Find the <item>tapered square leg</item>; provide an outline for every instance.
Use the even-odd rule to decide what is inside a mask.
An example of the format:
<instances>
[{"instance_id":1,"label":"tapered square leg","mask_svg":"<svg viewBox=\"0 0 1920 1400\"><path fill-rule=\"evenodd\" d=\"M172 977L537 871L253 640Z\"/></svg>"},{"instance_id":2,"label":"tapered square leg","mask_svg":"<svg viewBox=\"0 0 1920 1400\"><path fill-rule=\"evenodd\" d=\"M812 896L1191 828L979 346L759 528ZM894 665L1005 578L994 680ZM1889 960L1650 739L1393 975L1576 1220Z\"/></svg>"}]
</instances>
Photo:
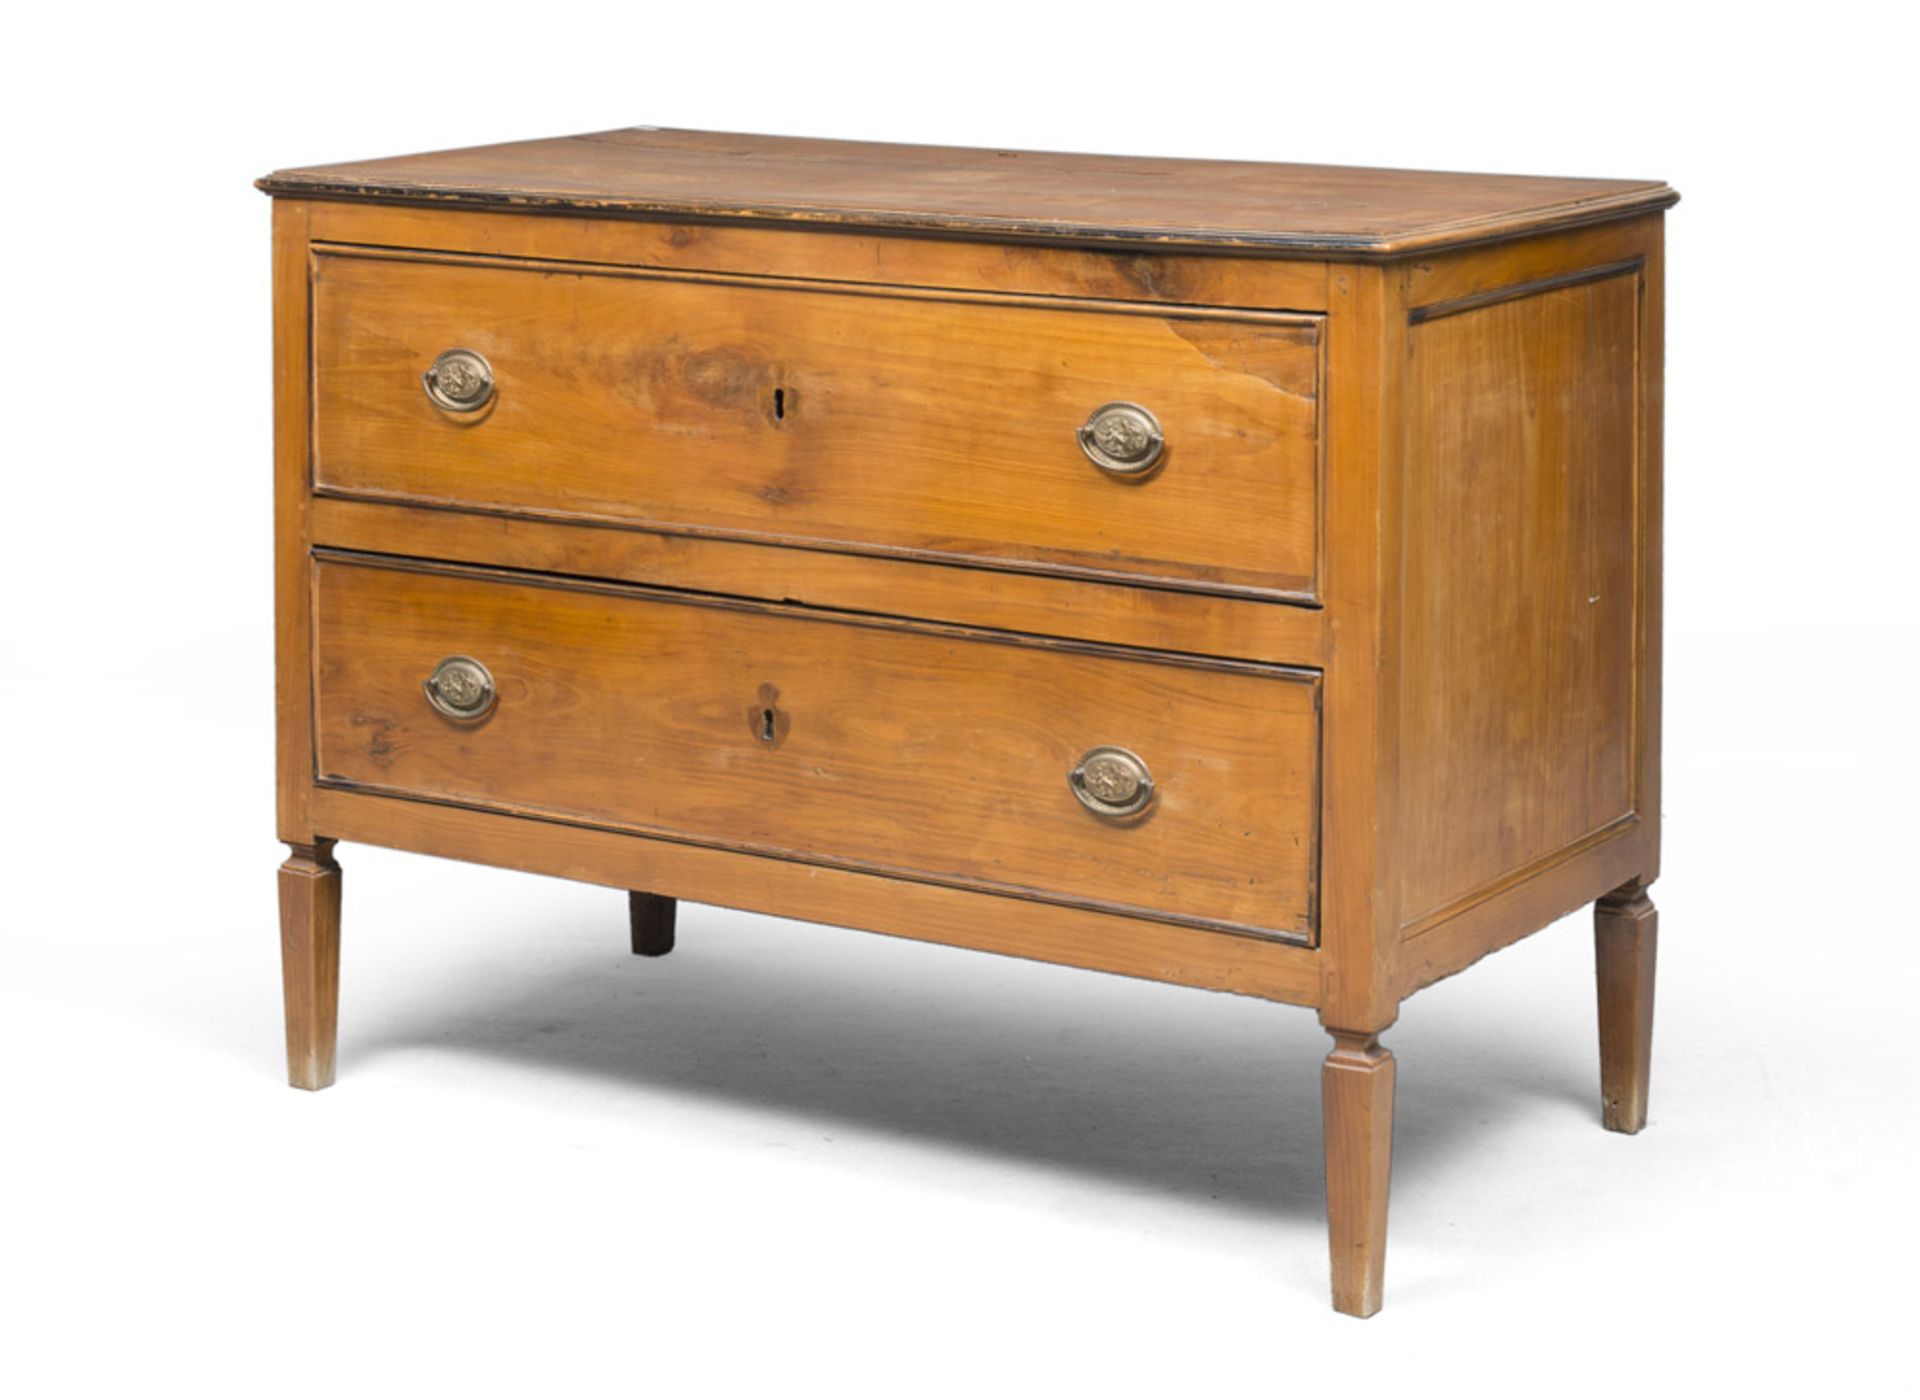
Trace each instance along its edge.
<instances>
[{"instance_id":1,"label":"tapered square leg","mask_svg":"<svg viewBox=\"0 0 1920 1400\"><path fill-rule=\"evenodd\" d=\"M1334 1031L1335 1047L1323 1065L1323 1095L1327 1198L1334 1308L1338 1311L1360 1317L1372 1316L1382 1306L1395 1074L1394 1058L1373 1036Z\"/></svg>"},{"instance_id":2,"label":"tapered square leg","mask_svg":"<svg viewBox=\"0 0 1920 1400\"><path fill-rule=\"evenodd\" d=\"M673 950L675 943L676 901L672 898L634 891L629 893L632 953L643 956L662 956Z\"/></svg>"},{"instance_id":3,"label":"tapered square leg","mask_svg":"<svg viewBox=\"0 0 1920 1400\"><path fill-rule=\"evenodd\" d=\"M1599 1036L1604 1127L1617 1132L1636 1133L1646 1124L1654 1001L1658 914L1644 887L1634 882L1602 898L1595 905L1595 933Z\"/></svg>"},{"instance_id":4,"label":"tapered square leg","mask_svg":"<svg viewBox=\"0 0 1920 1400\"><path fill-rule=\"evenodd\" d=\"M318 1091L334 1081L338 1005L341 872L332 857L333 841L323 840L311 846L292 844L290 856L279 869L279 898L289 1083L298 1088Z\"/></svg>"}]
</instances>

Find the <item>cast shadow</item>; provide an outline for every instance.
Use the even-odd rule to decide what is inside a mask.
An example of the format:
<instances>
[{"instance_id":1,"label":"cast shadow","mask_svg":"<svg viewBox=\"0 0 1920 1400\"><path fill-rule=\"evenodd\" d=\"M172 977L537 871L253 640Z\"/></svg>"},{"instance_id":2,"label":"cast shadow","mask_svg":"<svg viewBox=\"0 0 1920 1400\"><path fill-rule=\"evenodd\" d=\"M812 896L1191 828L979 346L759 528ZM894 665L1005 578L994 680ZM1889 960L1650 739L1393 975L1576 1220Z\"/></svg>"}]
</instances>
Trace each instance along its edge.
<instances>
[{"instance_id":1,"label":"cast shadow","mask_svg":"<svg viewBox=\"0 0 1920 1400\"><path fill-rule=\"evenodd\" d=\"M343 1027L341 1076L386 1057L423 1051L492 1058L560 1076L588 1076L647 1096L674 1093L774 1114L798 1133L868 1132L962 1153L993 1155L1077 1180L1090 1177L1251 1217L1318 1221L1322 1215L1320 1064L1330 1044L1310 1010L883 939L884 956L863 935L683 904L678 949L662 959L632 957L619 920L545 943L538 958L457 969L369 1025ZM1547 1111L1599 1118L1589 1032L1567 1028L1553 1040L1436 1008L1384 1037L1399 1059L1395 1181L1409 1183L1515 1117Z\"/></svg>"}]
</instances>

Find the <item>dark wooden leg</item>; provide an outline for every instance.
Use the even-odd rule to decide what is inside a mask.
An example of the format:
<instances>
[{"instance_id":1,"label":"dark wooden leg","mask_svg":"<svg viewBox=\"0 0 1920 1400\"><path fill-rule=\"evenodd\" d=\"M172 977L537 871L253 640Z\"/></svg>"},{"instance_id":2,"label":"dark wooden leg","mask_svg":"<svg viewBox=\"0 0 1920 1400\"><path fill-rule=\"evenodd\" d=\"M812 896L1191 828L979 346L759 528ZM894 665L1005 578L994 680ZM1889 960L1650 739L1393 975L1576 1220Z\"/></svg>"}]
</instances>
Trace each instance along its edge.
<instances>
[{"instance_id":1,"label":"dark wooden leg","mask_svg":"<svg viewBox=\"0 0 1920 1400\"><path fill-rule=\"evenodd\" d=\"M672 898L634 891L629 894L632 953L644 956L663 956L675 947L675 927L676 901Z\"/></svg>"},{"instance_id":2,"label":"dark wooden leg","mask_svg":"<svg viewBox=\"0 0 1920 1400\"><path fill-rule=\"evenodd\" d=\"M317 1090L334 1083L338 1000L341 872L332 857L333 841L321 840L310 846L290 843L291 855L279 869L279 897L289 1083L298 1088Z\"/></svg>"},{"instance_id":3,"label":"dark wooden leg","mask_svg":"<svg viewBox=\"0 0 1920 1400\"><path fill-rule=\"evenodd\" d=\"M1379 1045L1376 1035L1333 1031L1335 1046L1322 1068L1328 1217L1331 1252L1333 1305L1337 1311L1360 1317L1372 1316L1382 1305L1391 1148L1395 1068L1393 1056Z\"/></svg>"},{"instance_id":4,"label":"dark wooden leg","mask_svg":"<svg viewBox=\"0 0 1920 1400\"><path fill-rule=\"evenodd\" d=\"M1608 1130L1632 1134L1644 1127L1647 1111L1654 999L1658 913L1644 887L1635 881L1601 898L1595 905L1595 933L1603 1123Z\"/></svg>"}]
</instances>

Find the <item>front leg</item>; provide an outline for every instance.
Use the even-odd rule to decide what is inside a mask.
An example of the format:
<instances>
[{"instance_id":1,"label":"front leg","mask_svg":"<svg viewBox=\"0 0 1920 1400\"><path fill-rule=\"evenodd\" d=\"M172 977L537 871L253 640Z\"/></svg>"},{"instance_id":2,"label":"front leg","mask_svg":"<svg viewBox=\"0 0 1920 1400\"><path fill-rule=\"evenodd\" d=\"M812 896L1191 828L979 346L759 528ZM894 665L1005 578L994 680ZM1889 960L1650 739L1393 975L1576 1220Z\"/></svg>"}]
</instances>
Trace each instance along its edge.
<instances>
[{"instance_id":1,"label":"front leg","mask_svg":"<svg viewBox=\"0 0 1920 1400\"><path fill-rule=\"evenodd\" d=\"M1604 1127L1632 1135L1646 1125L1653 1016L1658 914L1643 885L1636 880L1601 898L1595 905L1595 932L1599 1033Z\"/></svg>"},{"instance_id":2,"label":"front leg","mask_svg":"<svg viewBox=\"0 0 1920 1400\"><path fill-rule=\"evenodd\" d=\"M318 1091L334 1081L338 1001L341 873L332 856L333 840L320 839L309 845L289 843L291 854L279 869L279 898L289 1083L298 1088Z\"/></svg>"},{"instance_id":3,"label":"front leg","mask_svg":"<svg viewBox=\"0 0 1920 1400\"><path fill-rule=\"evenodd\" d=\"M1333 1305L1337 1311L1360 1317L1372 1316L1382 1305L1395 1075L1394 1057L1379 1044L1377 1035L1331 1030L1336 1044L1322 1067L1327 1204L1331 1256Z\"/></svg>"}]
</instances>

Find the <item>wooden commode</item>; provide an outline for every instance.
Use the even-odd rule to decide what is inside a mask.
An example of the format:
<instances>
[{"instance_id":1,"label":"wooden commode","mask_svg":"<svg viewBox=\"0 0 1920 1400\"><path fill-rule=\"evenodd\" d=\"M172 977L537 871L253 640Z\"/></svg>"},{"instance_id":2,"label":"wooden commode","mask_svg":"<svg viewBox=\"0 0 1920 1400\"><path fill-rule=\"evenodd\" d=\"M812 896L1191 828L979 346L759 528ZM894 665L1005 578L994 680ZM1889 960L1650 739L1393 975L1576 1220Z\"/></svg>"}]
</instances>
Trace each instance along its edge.
<instances>
[{"instance_id":1,"label":"wooden commode","mask_svg":"<svg viewBox=\"0 0 1920 1400\"><path fill-rule=\"evenodd\" d=\"M290 1078L307 1089L333 1080L343 839L628 889L635 953L670 951L681 898L1313 1006L1334 1040L1323 1074L1334 1306L1364 1316L1381 1304L1395 1062L1380 1042L1406 995L1595 900L1603 1122L1630 1133L1645 1122L1656 917L1645 890L1658 872L1662 213L1677 197L1659 182L1487 176L846 143L641 129L275 173L259 183L275 197L276 490L280 887Z\"/></svg>"}]
</instances>

